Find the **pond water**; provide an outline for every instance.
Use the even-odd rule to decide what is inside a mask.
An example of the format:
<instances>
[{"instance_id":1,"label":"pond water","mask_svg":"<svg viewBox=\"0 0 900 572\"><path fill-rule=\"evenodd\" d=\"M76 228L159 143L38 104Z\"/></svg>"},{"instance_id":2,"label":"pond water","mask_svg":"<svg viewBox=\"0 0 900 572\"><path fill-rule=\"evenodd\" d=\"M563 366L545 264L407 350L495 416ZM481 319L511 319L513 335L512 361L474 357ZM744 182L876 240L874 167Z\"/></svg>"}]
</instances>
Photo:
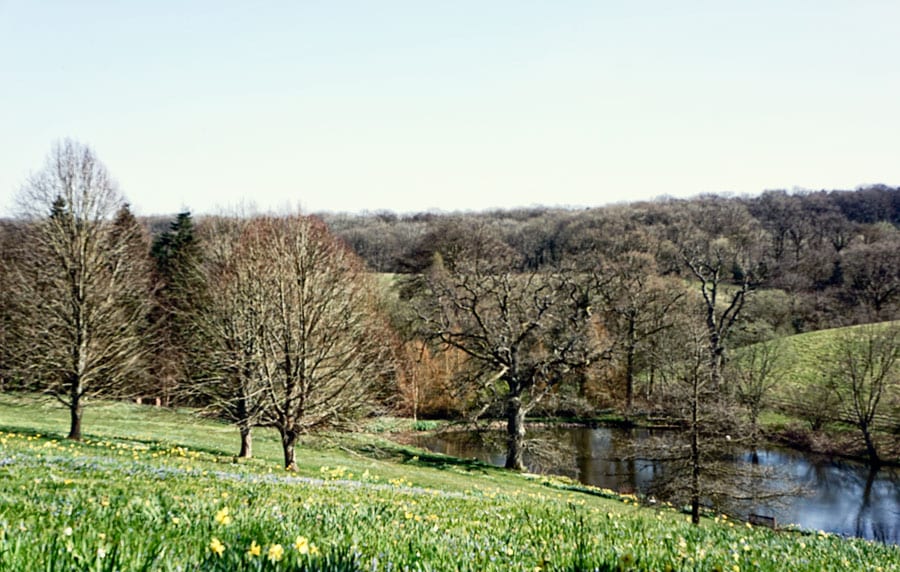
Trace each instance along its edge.
<instances>
[{"instance_id":1,"label":"pond water","mask_svg":"<svg viewBox=\"0 0 900 572\"><path fill-rule=\"evenodd\" d=\"M761 482L757 492L744 501L722 500L717 509L743 517L751 513L775 518L780 526L793 523L803 528L900 544L900 469L884 467L875 473L862 463L832 459L790 450L767 448L757 450L758 463L754 464L749 451L734 451L728 462L738 469L751 467ZM565 475L587 484L623 492L636 492L666 500L665 484L676 471L673 461L647 460L656 456L641 454L641 443L660 440L660 433L652 434L646 430L630 430L615 428L573 428L529 431L529 437L537 437L542 449L525 457L529 471ZM503 432L472 433L448 432L418 439L418 445L427 449L461 458L474 458L500 466L506 461ZM780 491L783 495L759 501L773 491ZM666 432L674 439L679 438L676 432Z\"/></svg>"}]
</instances>

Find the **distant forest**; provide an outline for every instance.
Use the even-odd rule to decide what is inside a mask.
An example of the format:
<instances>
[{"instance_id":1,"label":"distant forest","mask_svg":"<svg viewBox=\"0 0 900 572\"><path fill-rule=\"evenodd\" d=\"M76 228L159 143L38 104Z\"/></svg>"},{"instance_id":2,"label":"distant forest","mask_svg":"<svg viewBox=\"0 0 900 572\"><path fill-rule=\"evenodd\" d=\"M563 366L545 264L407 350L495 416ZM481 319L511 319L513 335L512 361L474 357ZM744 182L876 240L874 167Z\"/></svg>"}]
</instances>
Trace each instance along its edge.
<instances>
[{"instance_id":1,"label":"distant forest","mask_svg":"<svg viewBox=\"0 0 900 572\"><path fill-rule=\"evenodd\" d=\"M345 241L376 272L405 274L420 272L428 266L434 253L452 250L454 241L466 240L459 232L475 224L515 251L519 270L530 271L554 266L577 257L612 258L625 251L638 251L654 257L660 275L686 275L674 246L689 226L698 226L713 236L744 236L753 241L765 261L764 288L784 292L767 298L770 323L782 334L797 333L870 321L897 319L900 296L900 188L875 186L853 191L842 190L807 192L767 191L753 198L704 195L689 199L663 199L587 209L535 208L468 213L398 215L387 211L356 215L342 214L320 215L334 233Z\"/></svg>"}]
</instances>

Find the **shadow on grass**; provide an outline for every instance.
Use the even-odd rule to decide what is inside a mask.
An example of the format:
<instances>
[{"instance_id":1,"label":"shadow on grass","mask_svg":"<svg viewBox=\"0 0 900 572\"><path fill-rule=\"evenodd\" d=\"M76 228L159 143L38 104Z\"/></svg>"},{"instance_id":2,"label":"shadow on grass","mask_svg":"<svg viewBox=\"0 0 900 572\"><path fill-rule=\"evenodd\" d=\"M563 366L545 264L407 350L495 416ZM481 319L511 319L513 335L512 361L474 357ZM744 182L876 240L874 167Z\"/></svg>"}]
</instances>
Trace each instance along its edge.
<instances>
[{"instance_id":1,"label":"shadow on grass","mask_svg":"<svg viewBox=\"0 0 900 572\"><path fill-rule=\"evenodd\" d=\"M145 446L148 451L157 452L169 450L176 447L181 447L194 452L204 453L216 457L225 457L230 458L235 457L235 453L212 447L202 446L192 446L188 447L179 442L167 439L162 440L134 437L118 437L84 432L80 443L82 447L102 449L96 442L102 442L128 444L139 444ZM30 427L2 424L0 428L0 432L6 432L50 441L69 442L75 443L77 441L68 441L67 432L43 431Z\"/></svg>"},{"instance_id":2,"label":"shadow on grass","mask_svg":"<svg viewBox=\"0 0 900 572\"><path fill-rule=\"evenodd\" d=\"M380 459L389 459L418 467L424 467L439 470L452 470L456 471L463 470L467 472L485 475L491 473L505 473L506 470L476 459L464 459L433 452L423 449L388 441L384 441L377 444L360 444L353 448L354 452L364 456Z\"/></svg>"}]
</instances>

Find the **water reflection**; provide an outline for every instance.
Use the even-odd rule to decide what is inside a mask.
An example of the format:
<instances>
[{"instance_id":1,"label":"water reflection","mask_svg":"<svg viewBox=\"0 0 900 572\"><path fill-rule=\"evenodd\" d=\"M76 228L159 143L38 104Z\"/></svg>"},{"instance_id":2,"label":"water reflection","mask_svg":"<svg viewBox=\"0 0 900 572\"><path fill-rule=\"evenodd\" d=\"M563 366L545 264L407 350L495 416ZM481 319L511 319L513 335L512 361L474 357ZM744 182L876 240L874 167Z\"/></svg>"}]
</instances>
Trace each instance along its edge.
<instances>
[{"instance_id":1,"label":"water reflection","mask_svg":"<svg viewBox=\"0 0 900 572\"><path fill-rule=\"evenodd\" d=\"M747 464L757 461L761 471L770 471L760 486L766 490L803 488L808 493L758 502L751 506L734 504L727 508L734 512L745 514L749 512L774 516L780 524L795 523L806 528L900 544L900 471L890 468L873 471L861 463L828 459L789 450L759 449L755 459L750 451L738 455L733 462ZM543 442L559 444L556 455L550 454L546 446L526 456L526 464L531 471L567 475L590 485L626 492L652 493L666 477L666 462L641 459L634 455L635 444L652 436L647 430L596 429L574 428L531 432ZM462 458L475 458L502 467L505 460L502 433L467 433L459 432L442 434L420 440L419 445L434 451Z\"/></svg>"}]
</instances>

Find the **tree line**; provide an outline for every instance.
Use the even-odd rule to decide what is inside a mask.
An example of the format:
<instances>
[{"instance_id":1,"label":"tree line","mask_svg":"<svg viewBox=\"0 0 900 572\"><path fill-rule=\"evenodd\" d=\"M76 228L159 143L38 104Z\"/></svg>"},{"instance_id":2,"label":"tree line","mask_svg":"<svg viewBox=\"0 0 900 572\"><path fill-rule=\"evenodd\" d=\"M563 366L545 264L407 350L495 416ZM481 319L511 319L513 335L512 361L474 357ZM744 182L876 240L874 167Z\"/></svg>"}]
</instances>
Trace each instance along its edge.
<instances>
[{"instance_id":1,"label":"tree line","mask_svg":"<svg viewBox=\"0 0 900 572\"><path fill-rule=\"evenodd\" d=\"M145 399L198 408L237 426L241 456L252 456L252 429L271 426L281 435L285 468L295 467L295 445L301 434L350 425L363 416L387 412L504 423L508 468L524 469L527 416L585 416L604 408L616 408L628 424L640 416L663 419L685 429L685 449L677 454L690 476L686 489L697 519L701 497L711 494L716 463L738 438L757 444L759 416L782 377L778 337L828 326L896 320L900 298L900 191L880 186L853 193L767 193L755 198L702 197L581 210L538 209L474 214L397 216L387 212L364 216L233 213L194 219L187 211L168 221L135 218L108 171L88 146L66 140L53 149L45 166L22 187L20 216L0 226L3 256L0 262L0 381L4 390L48 392L70 409L70 439L81 439L84 404L92 397ZM849 334L823 372L822 394L797 394L793 412L821 413L822 395L832 396L831 413L858 428L870 459L877 465L886 434L897 430L897 337L890 327Z\"/></svg>"}]
</instances>

